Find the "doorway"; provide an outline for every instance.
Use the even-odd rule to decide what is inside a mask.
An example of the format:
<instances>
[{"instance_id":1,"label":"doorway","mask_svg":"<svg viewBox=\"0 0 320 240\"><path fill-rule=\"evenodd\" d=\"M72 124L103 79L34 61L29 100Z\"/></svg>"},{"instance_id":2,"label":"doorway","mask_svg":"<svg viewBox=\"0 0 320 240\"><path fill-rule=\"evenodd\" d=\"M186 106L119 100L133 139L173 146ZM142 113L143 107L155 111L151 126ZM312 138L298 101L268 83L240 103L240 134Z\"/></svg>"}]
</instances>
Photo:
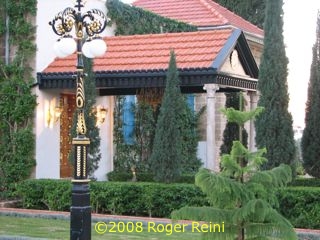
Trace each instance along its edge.
<instances>
[{"instance_id":1,"label":"doorway","mask_svg":"<svg viewBox=\"0 0 320 240\"><path fill-rule=\"evenodd\" d=\"M71 178L73 175L73 169L72 165L69 160L70 152L72 148L72 140L71 131L74 113L76 108L75 101L75 94L60 94L60 107L62 108L62 112L60 118L60 178Z\"/></svg>"}]
</instances>

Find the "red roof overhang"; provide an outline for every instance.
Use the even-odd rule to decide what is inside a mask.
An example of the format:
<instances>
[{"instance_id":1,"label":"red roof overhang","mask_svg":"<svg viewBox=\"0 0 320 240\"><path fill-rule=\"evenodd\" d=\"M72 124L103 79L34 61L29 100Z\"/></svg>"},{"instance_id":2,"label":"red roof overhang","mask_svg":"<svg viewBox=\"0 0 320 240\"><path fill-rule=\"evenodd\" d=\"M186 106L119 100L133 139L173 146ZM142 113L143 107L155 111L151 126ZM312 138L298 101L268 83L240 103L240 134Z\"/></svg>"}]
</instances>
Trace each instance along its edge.
<instances>
[{"instance_id":1,"label":"red roof overhang","mask_svg":"<svg viewBox=\"0 0 320 240\"><path fill-rule=\"evenodd\" d=\"M245 79L238 87L228 80L226 83L226 76L218 72L220 68L233 49L237 48L241 60L248 75L252 78L257 78L258 73L258 69L241 30L230 28L207 31L145 35L123 36L108 37L104 38L108 47L107 51L103 56L93 60L93 68L96 78L96 86L107 94L114 94L133 93L137 88L146 87L165 87L165 81L166 71L168 67L170 51L174 50L176 55L177 65L181 82L182 90L186 92L196 92L203 91L202 86L207 83L219 83L219 79L221 80L220 84L227 84L233 87L255 89L256 80ZM38 74L38 84L41 89L63 88L68 89L75 87L75 81L73 76L76 69L76 53L71 56L66 58L56 59L41 73ZM236 79L242 79L237 76Z\"/></svg>"}]
</instances>

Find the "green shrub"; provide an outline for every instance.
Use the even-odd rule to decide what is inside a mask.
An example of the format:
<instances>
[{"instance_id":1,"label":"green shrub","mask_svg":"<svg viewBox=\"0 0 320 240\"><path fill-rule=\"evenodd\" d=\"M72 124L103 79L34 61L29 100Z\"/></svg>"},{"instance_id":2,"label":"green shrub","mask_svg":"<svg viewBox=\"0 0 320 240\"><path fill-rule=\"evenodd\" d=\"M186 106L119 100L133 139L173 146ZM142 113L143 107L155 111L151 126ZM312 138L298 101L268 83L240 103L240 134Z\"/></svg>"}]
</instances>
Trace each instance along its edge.
<instances>
[{"instance_id":1,"label":"green shrub","mask_svg":"<svg viewBox=\"0 0 320 240\"><path fill-rule=\"evenodd\" d=\"M110 181L122 182L131 181L133 177L133 174L132 173L124 172L119 172L113 171L108 173L107 174L107 179Z\"/></svg>"},{"instance_id":2,"label":"green shrub","mask_svg":"<svg viewBox=\"0 0 320 240\"><path fill-rule=\"evenodd\" d=\"M22 198L22 208L28 208L44 210L44 209L65 211L69 210L71 202L71 182L65 180L37 179L39 180L32 179L21 182L17 186L17 195Z\"/></svg>"},{"instance_id":3,"label":"green shrub","mask_svg":"<svg viewBox=\"0 0 320 240\"><path fill-rule=\"evenodd\" d=\"M132 181L133 177L133 174L130 172L122 172L112 171L107 174L107 177L109 181L121 182L125 182ZM142 182L154 182L153 175L150 173L140 172L138 172L136 173L137 181Z\"/></svg>"},{"instance_id":4,"label":"green shrub","mask_svg":"<svg viewBox=\"0 0 320 240\"><path fill-rule=\"evenodd\" d=\"M207 202L204 196L196 186L192 184L175 184L145 183L115 182L96 182L91 184L91 201L93 209L97 212L104 213L142 216L165 217L169 217L173 209L177 209L183 206L191 205L196 206L206 205Z\"/></svg>"},{"instance_id":5,"label":"green shrub","mask_svg":"<svg viewBox=\"0 0 320 240\"><path fill-rule=\"evenodd\" d=\"M140 182L90 182L91 196L91 202L92 210L98 213L104 213L124 215L149 216L160 217L169 217L172 210L180 208L184 206L197 206L206 205L207 201L201 191L194 184L167 184ZM60 180L39 180L31 179L23 182L19 185L17 194L22 198L24 208L59 210L64 211L70 209L71 189L71 185L70 181Z\"/></svg>"},{"instance_id":6,"label":"green shrub","mask_svg":"<svg viewBox=\"0 0 320 240\"><path fill-rule=\"evenodd\" d=\"M320 187L320 179L318 178L298 178L296 179L289 184L291 186L297 186L314 187Z\"/></svg>"},{"instance_id":7,"label":"green shrub","mask_svg":"<svg viewBox=\"0 0 320 240\"><path fill-rule=\"evenodd\" d=\"M320 188L304 187L289 187L279 191L278 195L279 201L279 210L282 215L286 218L297 228L320 229L320 201L319 203L320 195Z\"/></svg>"},{"instance_id":8,"label":"green shrub","mask_svg":"<svg viewBox=\"0 0 320 240\"><path fill-rule=\"evenodd\" d=\"M184 184L180 183L172 184L168 184L141 182L90 182L91 196L91 204L93 212L102 213L139 216L170 217L171 212L184 206L202 206L209 205L203 193L193 184ZM301 228L320 229L320 188L312 187L288 187L278 191L277 195L279 200L279 211L285 217L297 228ZM39 209L61 210L65 211L69 210L71 202L71 182L66 180L29 179L17 185L17 194L22 200L22 207L26 208Z\"/></svg>"},{"instance_id":9,"label":"green shrub","mask_svg":"<svg viewBox=\"0 0 320 240\"><path fill-rule=\"evenodd\" d=\"M133 177L133 174L130 172L120 172L112 171L107 174L107 177L109 181L118 182L127 182L132 181ZM137 181L140 182L154 182L154 177L151 173L143 172L138 172L136 173ZM195 179L194 175L190 174L182 174L177 181L177 183L194 183L194 179Z\"/></svg>"}]
</instances>

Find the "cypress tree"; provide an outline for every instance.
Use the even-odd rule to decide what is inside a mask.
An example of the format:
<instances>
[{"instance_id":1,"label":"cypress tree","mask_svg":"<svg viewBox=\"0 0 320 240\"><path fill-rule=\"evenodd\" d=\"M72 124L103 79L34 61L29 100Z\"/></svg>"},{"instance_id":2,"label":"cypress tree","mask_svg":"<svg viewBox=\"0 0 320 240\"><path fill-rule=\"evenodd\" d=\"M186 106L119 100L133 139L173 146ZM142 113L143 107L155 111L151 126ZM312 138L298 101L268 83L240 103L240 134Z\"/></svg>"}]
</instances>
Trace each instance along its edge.
<instances>
[{"instance_id":1,"label":"cypress tree","mask_svg":"<svg viewBox=\"0 0 320 240\"><path fill-rule=\"evenodd\" d=\"M231 151L232 147L233 141L237 140L241 140L239 138L239 134L240 128L239 130L239 125L233 122L228 121L224 130L223 135L223 143L220 148L220 155L229 153ZM240 97L243 98L242 94L238 92L231 92L229 93L225 93L226 97L226 101L225 106L227 108L233 108L239 111L240 107ZM243 127L242 129L242 140L243 144L247 147L248 143L248 136L247 132ZM241 109L244 109L243 108L243 101L241 101Z\"/></svg>"},{"instance_id":2,"label":"cypress tree","mask_svg":"<svg viewBox=\"0 0 320 240\"><path fill-rule=\"evenodd\" d=\"M175 56L173 50L170 55L170 61L166 79L166 86L158 118L154 141L153 145L153 149L150 160L152 170L156 181L168 183L176 181L179 178L181 170L182 154L182 140L179 126L178 113L180 112L182 107L180 103L181 94L179 86L179 80Z\"/></svg>"},{"instance_id":3,"label":"cypress tree","mask_svg":"<svg viewBox=\"0 0 320 240\"><path fill-rule=\"evenodd\" d=\"M294 169L295 146L292 125L292 117L288 110L288 104L287 69L288 60L285 53L285 49L282 32L283 28L283 20L282 18L283 12L282 8L283 0L267 0L266 9L266 16L264 28L264 50L262 55L259 75L258 88L261 95L257 105L264 107L265 111L256 119L256 143L259 148L266 147L267 149L266 158L270 161L264 166L268 169L279 166L282 162L289 165Z\"/></svg>"},{"instance_id":4,"label":"cypress tree","mask_svg":"<svg viewBox=\"0 0 320 240\"><path fill-rule=\"evenodd\" d=\"M310 77L308 89L308 97L306 105L305 127L302 138L301 142L303 162L303 165L307 173L315 177L319 178L320 176L320 132L319 124L320 118L320 53L320 14L318 13L317 25L316 36L316 42L313 47L313 56L310 73Z\"/></svg>"},{"instance_id":5,"label":"cypress tree","mask_svg":"<svg viewBox=\"0 0 320 240\"><path fill-rule=\"evenodd\" d=\"M197 114L190 108L185 97L181 95L179 99L182 107L179 113L178 111L179 128L182 140L182 158L181 167L182 173L187 174L195 174L199 169L201 165L201 160L197 156L197 149L198 145L199 137L197 126L201 115L204 112L204 108L200 110Z\"/></svg>"}]
</instances>

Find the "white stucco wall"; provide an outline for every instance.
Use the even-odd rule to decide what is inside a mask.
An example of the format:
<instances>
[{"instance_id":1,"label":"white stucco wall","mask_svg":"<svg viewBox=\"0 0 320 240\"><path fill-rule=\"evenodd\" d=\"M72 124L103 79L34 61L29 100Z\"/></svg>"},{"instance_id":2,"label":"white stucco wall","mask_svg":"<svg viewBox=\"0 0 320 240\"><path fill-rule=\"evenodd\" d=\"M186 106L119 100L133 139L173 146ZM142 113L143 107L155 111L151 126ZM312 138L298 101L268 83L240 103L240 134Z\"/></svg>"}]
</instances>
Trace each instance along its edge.
<instances>
[{"instance_id":1,"label":"white stucco wall","mask_svg":"<svg viewBox=\"0 0 320 240\"><path fill-rule=\"evenodd\" d=\"M95 171L94 176L97 180L106 180L106 174L111 171L113 170L113 115L114 101L114 97L112 96L105 96L103 97L98 97L97 100L96 105L100 107L103 107L107 109L107 113L105 121L101 124L99 124L101 141L100 144L101 159L99 164L99 168Z\"/></svg>"},{"instance_id":2,"label":"white stucco wall","mask_svg":"<svg viewBox=\"0 0 320 240\"><path fill-rule=\"evenodd\" d=\"M36 151L35 155L36 159L36 167L35 178L60 178L60 126L59 119L56 123L54 119L49 123L48 120L48 113L51 112L51 117L55 117L53 115L55 106L58 106L59 100L56 96L57 96L57 91L48 92L40 91L37 87L34 92L37 96L37 102L38 104L36 108L35 118L36 124L35 122L36 147Z\"/></svg>"}]
</instances>

